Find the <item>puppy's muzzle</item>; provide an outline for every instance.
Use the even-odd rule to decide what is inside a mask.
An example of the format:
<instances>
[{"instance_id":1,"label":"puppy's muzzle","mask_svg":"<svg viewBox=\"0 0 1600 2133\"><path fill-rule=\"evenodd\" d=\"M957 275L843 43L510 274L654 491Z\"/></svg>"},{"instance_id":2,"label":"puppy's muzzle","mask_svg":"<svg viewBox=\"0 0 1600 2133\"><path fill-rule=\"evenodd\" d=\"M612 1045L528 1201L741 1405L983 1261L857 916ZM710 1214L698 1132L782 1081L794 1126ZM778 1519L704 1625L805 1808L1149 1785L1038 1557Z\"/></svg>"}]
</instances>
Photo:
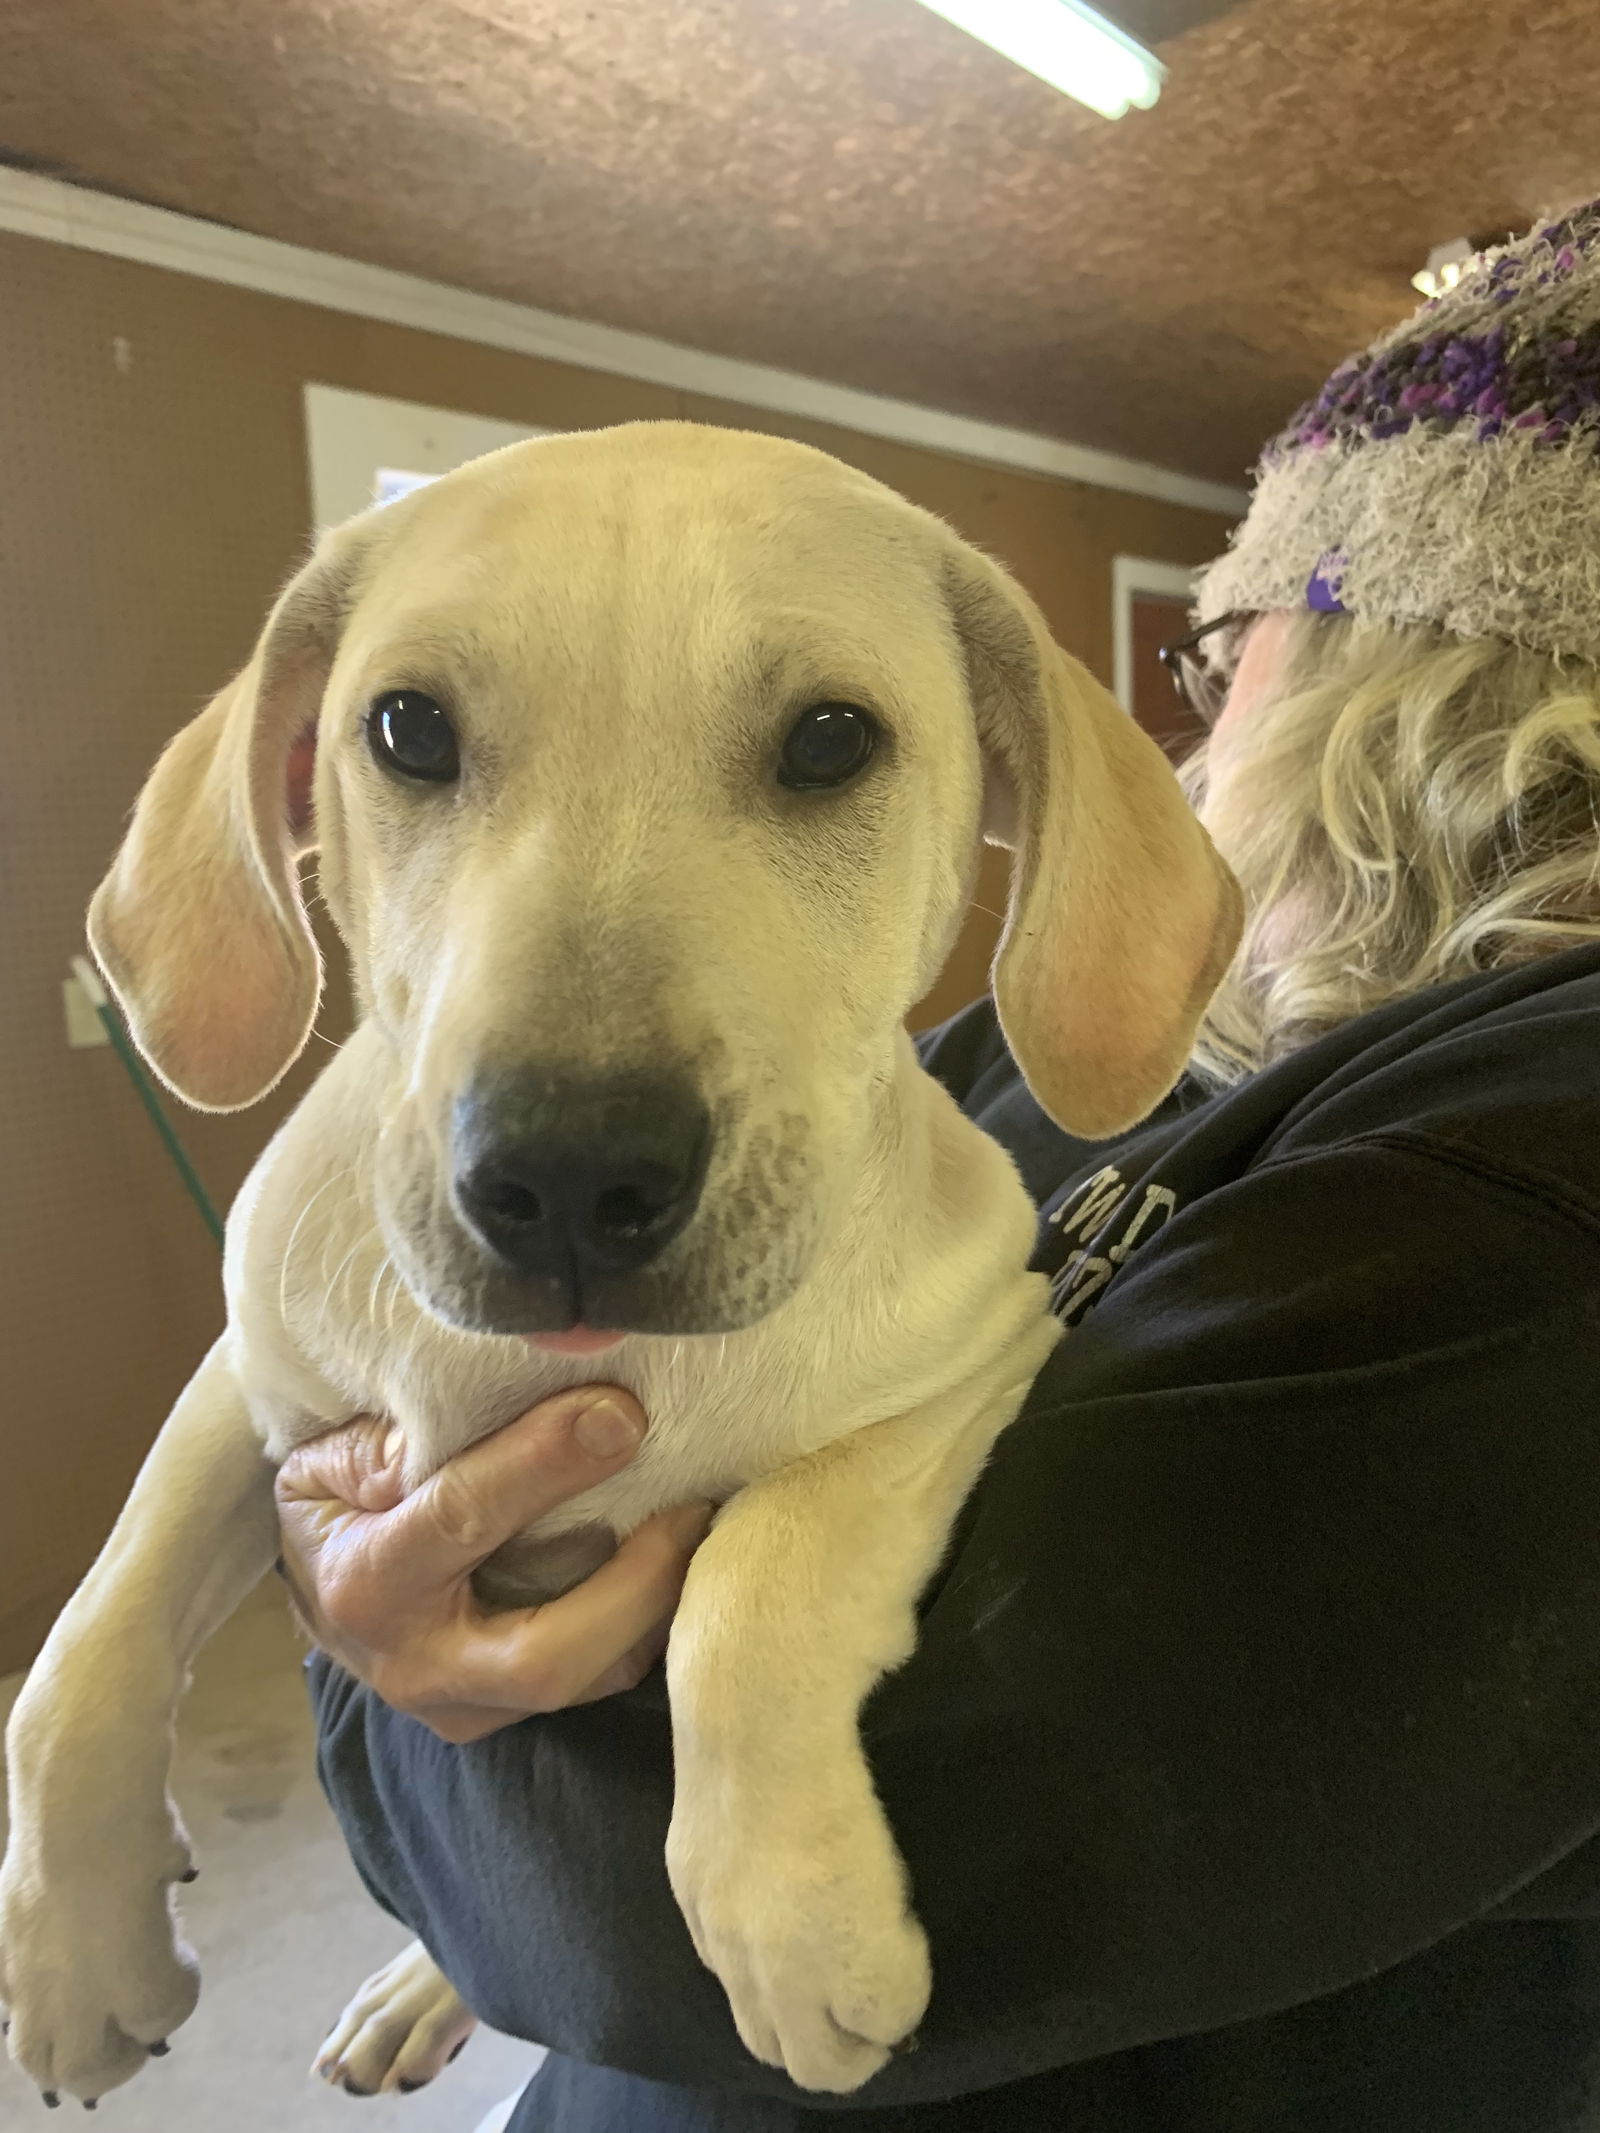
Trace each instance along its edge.
<instances>
[{"instance_id":1,"label":"puppy's muzzle","mask_svg":"<svg viewBox=\"0 0 1600 2133\"><path fill-rule=\"evenodd\" d=\"M526 1071L476 1085L456 1105L453 1140L453 1200L464 1225L504 1272L566 1295L573 1323L600 1297L614 1307L626 1297L627 1278L651 1267L689 1224L701 1197L712 1141L708 1108L687 1084L667 1077L596 1081Z\"/></svg>"}]
</instances>

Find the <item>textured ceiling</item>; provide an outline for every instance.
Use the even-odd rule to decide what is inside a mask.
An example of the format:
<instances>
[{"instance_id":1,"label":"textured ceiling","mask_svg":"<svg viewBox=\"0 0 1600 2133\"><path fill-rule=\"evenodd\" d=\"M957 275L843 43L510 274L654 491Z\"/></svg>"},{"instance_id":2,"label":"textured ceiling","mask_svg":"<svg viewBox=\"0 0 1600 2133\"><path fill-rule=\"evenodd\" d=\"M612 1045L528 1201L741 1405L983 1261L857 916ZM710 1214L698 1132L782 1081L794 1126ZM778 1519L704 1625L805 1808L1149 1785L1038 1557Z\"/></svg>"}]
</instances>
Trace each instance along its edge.
<instances>
[{"instance_id":1,"label":"textured ceiling","mask_svg":"<svg viewBox=\"0 0 1600 2133\"><path fill-rule=\"evenodd\" d=\"M1408 277L1437 241L1510 227L1600 188L1600 31L1593 0L1551 0L1515 11L1476 0L1175 0L1128 0L1146 32L1191 23L1158 45L1171 74L1157 109L1107 124L907 0L22 0L7 0L0 26L0 155L255 232L699 347L1228 479L1331 363L1409 306Z\"/></svg>"}]
</instances>

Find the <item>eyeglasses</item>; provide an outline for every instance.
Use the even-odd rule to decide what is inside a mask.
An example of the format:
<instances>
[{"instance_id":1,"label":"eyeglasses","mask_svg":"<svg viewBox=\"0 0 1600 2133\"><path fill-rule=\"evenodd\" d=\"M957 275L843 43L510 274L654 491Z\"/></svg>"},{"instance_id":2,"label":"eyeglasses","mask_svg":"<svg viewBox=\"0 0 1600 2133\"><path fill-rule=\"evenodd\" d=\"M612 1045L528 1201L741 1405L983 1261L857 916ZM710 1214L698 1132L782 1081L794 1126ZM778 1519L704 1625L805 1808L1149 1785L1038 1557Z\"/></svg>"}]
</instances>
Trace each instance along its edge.
<instances>
[{"instance_id":1,"label":"eyeglasses","mask_svg":"<svg viewBox=\"0 0 1600 2133\"><path fill-rule=\"evenodd\" d=\"M1225 703L1232 677L1209 664L1200 649L1207 638L1249 620L1247 613L1232 611L1198 628L1188 636L1159 650L1158 658L1173 680L1176 691L1189 710L1208 728L1214 724Z\"/></svg>"}]
</instances>

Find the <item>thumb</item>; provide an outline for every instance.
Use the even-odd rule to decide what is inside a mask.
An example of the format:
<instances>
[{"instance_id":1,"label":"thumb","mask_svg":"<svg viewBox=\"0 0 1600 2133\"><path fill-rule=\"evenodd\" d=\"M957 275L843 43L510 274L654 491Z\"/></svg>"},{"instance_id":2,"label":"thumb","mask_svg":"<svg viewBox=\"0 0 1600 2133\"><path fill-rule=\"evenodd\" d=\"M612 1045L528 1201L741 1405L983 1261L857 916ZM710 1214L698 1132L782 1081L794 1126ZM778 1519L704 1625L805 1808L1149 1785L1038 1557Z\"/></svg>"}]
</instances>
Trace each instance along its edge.
<instances>
[{"instance_id":1,"label":"thumb","mask_svg":"<svg viewBox=\"0 0 1600 2133\"><path fill-rule=\"evenodd\" d=\"M381 1546L403 1553L409 1576L440 1584L461 1578L532 1522L626 1466L641 1444L648 1424L634 1396L616 1387L586 1385L550 1398L456 1456L415 1489L382 1524Z\"/></svg>"}]
</instances>

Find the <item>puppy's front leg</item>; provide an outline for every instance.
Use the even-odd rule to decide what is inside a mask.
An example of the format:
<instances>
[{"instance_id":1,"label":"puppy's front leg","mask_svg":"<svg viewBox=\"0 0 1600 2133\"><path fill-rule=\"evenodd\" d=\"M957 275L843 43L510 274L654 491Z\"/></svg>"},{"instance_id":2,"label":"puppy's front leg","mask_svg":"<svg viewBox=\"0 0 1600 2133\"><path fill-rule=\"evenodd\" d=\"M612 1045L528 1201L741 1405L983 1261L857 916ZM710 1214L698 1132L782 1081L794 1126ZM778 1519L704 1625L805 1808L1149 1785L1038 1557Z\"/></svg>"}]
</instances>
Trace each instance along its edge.
<instances>
[{"instance_id":1,"label":"puppy's front leg","mask_svg":"<svg viewBox=\"0 0 1600 2133\"><path fill-rule=\"evenodd\" d=\"M197 1986L194 1960L178 1938L169 1890L189 1869L187 1841L167 1793L173 1718L193 1655L271 1563L277 1545L271 1474L234 1376L224 1340L212 1350L164 1425L105 1548L56 1624L21 1693L7 1730L11 1831L0 1880L0 1997L11 2010L10 2053L43 2090L91 2098L129 2078L193 2008Z\"/></svg>"},{"instance_id":2,"label":"puppy's front leg","mask_svg":"<svg viewBox=\"0 0 1600 2133\"><path fill-rule=\"evenodd\" d=\"M874 1681L909 1657L915 1641L915 1601L938 1562L956 1512L1056 1336L1052 1326L1028 1343L1026 1378L988 1391L974 1409L972 1392L862 1430L744 1490L730 1502L692 1564L667 1654L677 1783L666 1863L700 1957L725 1986L740 2036L753 2054L812 2090L851 2091L877 2072L921 2019L932 1982L925 1939L909 1907L905 1872L861 1749L857 1714Z\"/></svg>"}]
</instances>

